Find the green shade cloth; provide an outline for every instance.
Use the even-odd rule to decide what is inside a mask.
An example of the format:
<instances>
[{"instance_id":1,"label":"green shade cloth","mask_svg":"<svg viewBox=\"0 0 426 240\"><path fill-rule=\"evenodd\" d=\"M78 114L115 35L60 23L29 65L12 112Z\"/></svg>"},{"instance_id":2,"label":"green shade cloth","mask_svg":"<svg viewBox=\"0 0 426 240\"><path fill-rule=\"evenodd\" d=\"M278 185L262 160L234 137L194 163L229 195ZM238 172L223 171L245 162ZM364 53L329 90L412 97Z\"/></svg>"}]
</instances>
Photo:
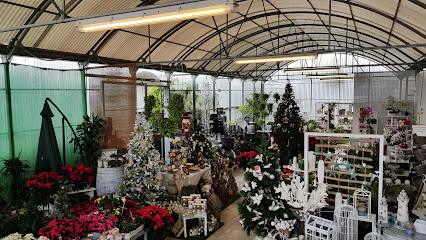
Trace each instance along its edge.
<instances>
[{"instance_id":1,"label":"green shade cloth","mask_svg":"<svg viewBox=\"0 0 426 240\"><path fill-rule=\"evenodd\" d=\"M35 173L38 174L42 172L48 172L52 171L55 172L59 172L62 166L61 162L61 158L56 137L55 132L52 121L53 114L51 110L47 101L45 101L43 109L40 114L42 116L42 120L39 141L36 164L35 169Z\"/></svg>"}]
</instances>

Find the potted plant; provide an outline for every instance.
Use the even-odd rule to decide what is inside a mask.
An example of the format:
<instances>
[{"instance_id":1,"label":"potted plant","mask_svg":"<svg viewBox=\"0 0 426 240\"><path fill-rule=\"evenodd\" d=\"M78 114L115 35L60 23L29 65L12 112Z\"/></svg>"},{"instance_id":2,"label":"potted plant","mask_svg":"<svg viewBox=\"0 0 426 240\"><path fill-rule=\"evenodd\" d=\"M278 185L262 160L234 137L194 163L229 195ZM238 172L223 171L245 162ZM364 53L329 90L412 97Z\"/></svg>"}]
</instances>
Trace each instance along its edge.
<instances>
[{"instance_id":1,"label":"potted plant","mask_svg":"<svg viewBox=\"0 0 426 240\"><path fill-rule=\"evenodd\" d=\"M147 119L151 118L154 107L157 105L155 97L153 95L149 95L144 97L144 112L143 112Z\"/></svg>"},{"instance_id":2,"label":"potted plant","mask_svg":"<svg viewBox=\"0 0 426 240\"><path fill-rule=\"evenodd\" d=\"M148 239L158 240L161 239L165 239L171 227L174 222L168 210L159 207L159 205L154 205L150 206L147 206L139 210L136 210L136 215L137 215L145 219L145 228L149 232Z\"/></svg>"},{"instance_id":3,"label":"potted plant","mask_svg":"<svg viewBox=\"0 0 426 240\"><path fill-rule=\"evenodd\" d=\"M25 160L20 160L21 152L17 157L8 159L2 159L1 162L3 166L0 171L1 175L6 178L11 177L10 187L9 190L9 195L11 201L15 200L24 199L25 191L24 192L25 177L28 172L30 168L29 162Z\"/></svg>"},{"instance_id":4,"label":"potted plant","mask_svg":"<svg viewBox=\"0 0 426 240\"><path fill-rule=\"evenodd\" d=\"M81 147L81 151L82 161L86 166L96 169L97 165L97 161L101 155L101 146L100 142L106 130L106 121L98 116L92 116L92 119L88 115L83 116L84 121L76 127L76 137L73 137L70 142L74 142L74 151L78 149L78 143Z\"/></svg>"},{"instance_id":5,"label":"potted plant","mask_svg":"<svg viewBox=\"0 0 426 240\"><path fill-rule=\"evenodd\" d=\"M172 95L168 101L168 105L167 107L169 118L169 124L171 124L168 135L170 136L175 134L176 130L180 128L179 123L185 111L184 108L184 98L182 94L178 94L176 93Z\"/></svg>"}]
</instances>

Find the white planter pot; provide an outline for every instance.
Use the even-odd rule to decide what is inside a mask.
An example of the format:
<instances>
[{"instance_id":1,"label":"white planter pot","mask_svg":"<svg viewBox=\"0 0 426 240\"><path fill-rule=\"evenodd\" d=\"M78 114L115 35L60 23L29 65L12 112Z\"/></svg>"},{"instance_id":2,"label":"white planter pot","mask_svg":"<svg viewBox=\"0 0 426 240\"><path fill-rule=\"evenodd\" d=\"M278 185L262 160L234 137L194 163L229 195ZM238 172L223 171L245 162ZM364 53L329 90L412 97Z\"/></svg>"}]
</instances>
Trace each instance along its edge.
<instances>
[{"instance_id":1,"label":"white planter pot","mask_svg":"<svg viewBox=\"0 0 426 240\"><path fill-rule=\"evenodd\" d=\"M144 238L145 239L147 239L147 234L144 230L144 225L141 225L136 229L129 233L122 233L123 238L121 239L124 240L133 240L137 239L143 235L145 235Z\"/></svg>"}]
</instances>

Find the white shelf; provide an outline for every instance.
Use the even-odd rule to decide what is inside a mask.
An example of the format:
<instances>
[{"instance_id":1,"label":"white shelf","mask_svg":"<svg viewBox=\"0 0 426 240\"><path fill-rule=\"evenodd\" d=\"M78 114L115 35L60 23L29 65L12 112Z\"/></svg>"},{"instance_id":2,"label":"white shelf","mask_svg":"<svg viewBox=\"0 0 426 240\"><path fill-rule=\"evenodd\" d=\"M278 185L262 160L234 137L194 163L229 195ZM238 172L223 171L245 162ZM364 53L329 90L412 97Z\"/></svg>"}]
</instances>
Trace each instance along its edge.
<instances>
[{"instance_id":1,"label":"white shelf","mask_svg":"<svg viewBox=\"0 0 426 240\"><path fill-rule=\"evenodd\" d=\"M352 117L352 118L355 116L351 115L337 115L334 117Z\"/></svg>"},{"instance_id":2,"label":"white shelf","mask_svg":"<svg viewBox=\"0 0 426 240\"><path fill-rule=\"evenodd\" d=\"M408 160L393 160L395 159L391 160L390 159L389 163L394 163L399 164L399 163L403 164L407 164L411 162Z\"/></svg>"},{"instance_id":3,"label":"white shelf","mask_svg":"<svg viewBox=\"0 0 426 240\"><path fill-rule=\"evenodd\" d=\"M389 118L405 118L405 119L409 118L409 116L397 115L393 116L391 115L386 116Z\"/></svg>"}]
</instances>

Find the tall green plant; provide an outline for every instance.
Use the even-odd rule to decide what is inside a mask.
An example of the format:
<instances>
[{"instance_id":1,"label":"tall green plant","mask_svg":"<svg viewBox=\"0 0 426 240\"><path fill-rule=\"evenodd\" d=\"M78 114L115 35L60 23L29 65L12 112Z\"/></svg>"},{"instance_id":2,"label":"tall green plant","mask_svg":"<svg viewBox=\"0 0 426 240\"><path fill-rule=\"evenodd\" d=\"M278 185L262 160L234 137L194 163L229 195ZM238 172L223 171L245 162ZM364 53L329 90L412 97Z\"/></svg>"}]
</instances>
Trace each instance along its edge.
<instances>
[{"instance_id":1,"label":"tall green plant","mask_svg":"<svg viewBox=\"0 0 426 240\"><path fill-rule=\"evenodd\" d=\"M157 103L155 102L157 102L154 96L153 95L149 95L144 97L144 105L145 103L144 110L144 114L146 117L148 119L152 117L152 114L153 110Z\"/></svg>"},{"instance_id":2,"label":"tall green plant","mask_svg":"<svg viewBox=\"0 0 426 240\"><path fill-rule=\"evenodd\" d=\"M273 108L273 104L268 104L269 94L259 93L254 93L252 99L246 99L247 102L250 110L255 122L257 122L259 126L264 126L266 117L268 117L272 112Z\"/></svg>"},{"instance_id":3,"label":"tall green plant","mask_svg":"<svg viewBox=\"0 0 426 240\"><path fill-rule=\"evenodd\" d=\"M8 159L2 159L3 167L0 171L1 175L6 178L11 177L11 181L8 193L9 199L13 201L19 200L24 198L25 190L24 192L24 187L26 175L30 168L29 162L25 160L20 160L21 153L16 157Z\"/></svg>"},{"instance_id":4,"label":"tall green plant","mask_svg":"<svg viewBox=\"0 0 426 240\"><path fill-rule=\"evenodd\" d=\"M82 161L85 165L95 169L97 165L97 161L101 154L101 148L100 141L103 137L106 130L106 121L98 116L92 116L92 119L87 115L83 117L84 121L76 127L76 137L72 138L70 142L74 142L74 151L78 150L78 143L81 147L81 151Z\"/></svg>"},{"instance_id":5,"label":"tall green plant","mask_svg":"<svg viewBox=\"0 0 426 240\"><path fill-rule=\"evenodd\" d=\"M169 136L173 135L179 127L178 125L183 114L185 110L184 109L185 106L184 99L183 95L175 93L169 99L167 108L169 117L167 121L166 121L162 124L165 129L167 129L167 134L165 135ZM161 129L161 124L160 127Z\"/></svg>"}]
</instances>

